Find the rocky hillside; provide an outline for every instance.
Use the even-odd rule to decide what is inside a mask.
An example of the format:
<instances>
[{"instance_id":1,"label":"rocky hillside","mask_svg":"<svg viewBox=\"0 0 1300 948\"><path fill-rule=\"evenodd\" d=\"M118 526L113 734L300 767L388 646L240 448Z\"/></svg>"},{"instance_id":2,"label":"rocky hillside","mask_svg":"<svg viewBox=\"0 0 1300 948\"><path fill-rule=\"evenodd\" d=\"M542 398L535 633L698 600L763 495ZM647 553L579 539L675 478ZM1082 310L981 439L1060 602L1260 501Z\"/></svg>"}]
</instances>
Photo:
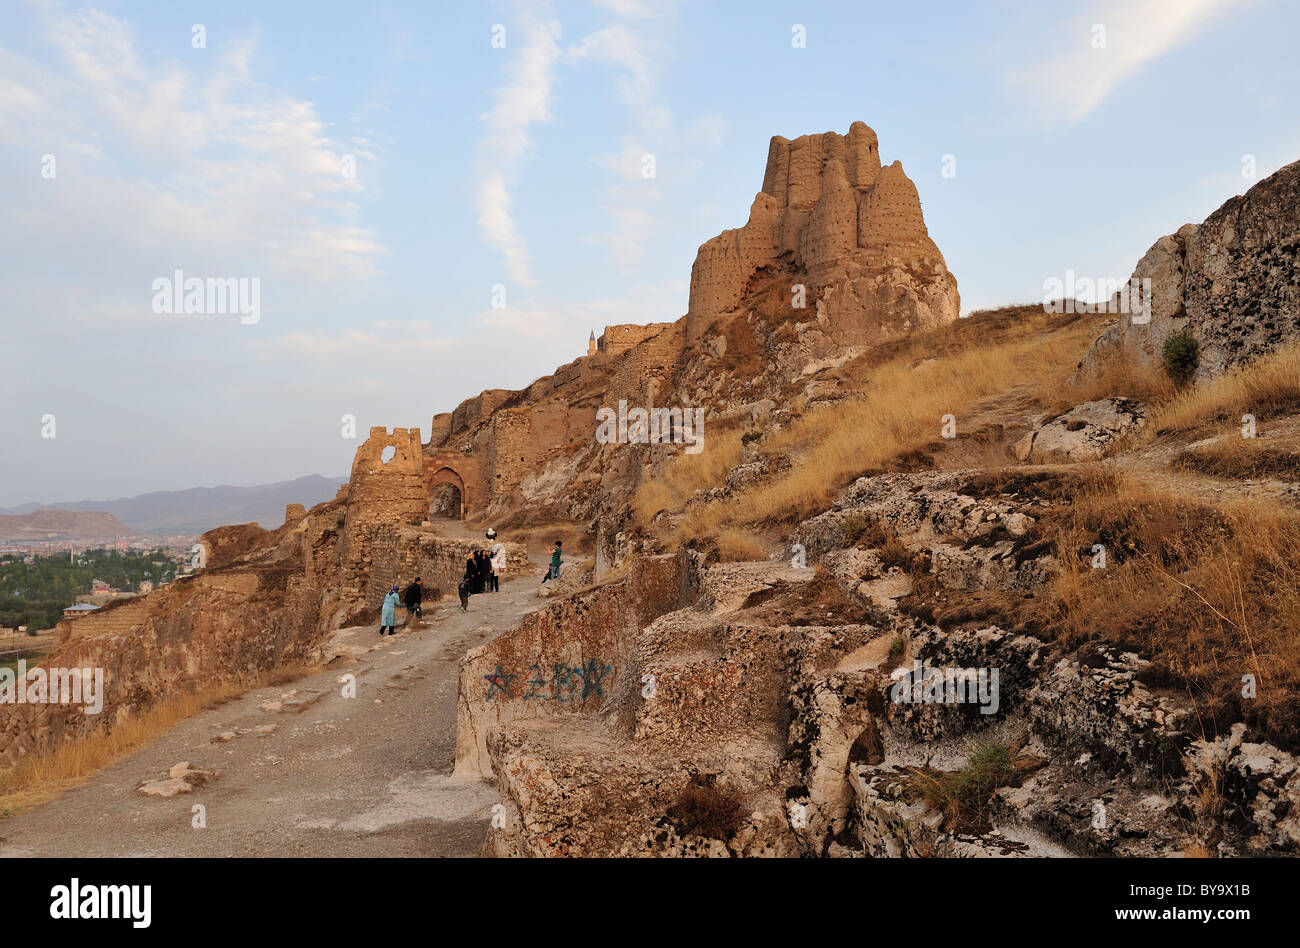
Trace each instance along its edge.
<instances>
[{"instance_id":1,"label":"rocky hillside","mask_svg":"<svg viewBox=\"0 0 1300 948\"><path fill-rule=\"evenodd\" d=\"M501 855L1144 856L1300 855L1300 649L1300 344L1296 340L1294 201L1286 196L1294 165L1143 259L1139 276L1165 251L1182 253L1177 312L1158 301L1149 326L1092 313L1054 316L1037 306L997 311L877 346L834 367L833 384L789 391L700 457L676 457L641 487L621 523L614 558L628 573L548 607L530 622L471 653L462 664L459 767L496 781L507 818L489 833L488 850ZM1190 380L1147 345L1146 332L1193 335L1203 356ZM574 655L597 659L574 679Z\"/></svg>"},{"instance_id":2,"label":"rocky hillside","mask_svg":"<svg viewBox=\"0 0 1300 948\"><path fill-rule=\"evenodd\" d=\"M61 659L97 660L114 668L103 723L33 711L2 717L11 759L147 706L177 688L314 658L326 632L373 617L388 585L421 574L427 588L449 592L474 541L431 520L431 510L494 523L508 541L509 571L526 569L525 543L565 531L569 573L517 627L466 654L460 665L456 772L492 781L503 804L486 849L502 855L792 855L835 856L1298 855L1300 839L1300 343L1296 343L1294 218L1287 168L1183 237L1179 303L1142 329L1101 313L1011 307L956 320L956 284L925 232L915 191L896 165L882 166L871 130L855 124L848 133L775 140L748 224L705 243L695 264L689 313L674 324L608 327L591 353L520 392L489 391L434 419L428 442L414 429L372 429L339 496L310 510L291 504L278 530L247 524L205 534L208 567L195 578L61 628ZM696 445L593 437L599 411L622 403L639 408L682 406L704 414ZM1193 337L1194 372L1133 342L1139 329Z\"/></svg>"},{"instance_id":3,"label":"rocky hillside","mask_svg":"<svg viewBox=\"0 0 1300 948\"><path fill-rule=\"evenodd\" d=\"M20 515L0 515L0 540L107 540L140 537L139 533L110 514L100 511L76 511L40 509Z\"/></svg>"}]
</instances>

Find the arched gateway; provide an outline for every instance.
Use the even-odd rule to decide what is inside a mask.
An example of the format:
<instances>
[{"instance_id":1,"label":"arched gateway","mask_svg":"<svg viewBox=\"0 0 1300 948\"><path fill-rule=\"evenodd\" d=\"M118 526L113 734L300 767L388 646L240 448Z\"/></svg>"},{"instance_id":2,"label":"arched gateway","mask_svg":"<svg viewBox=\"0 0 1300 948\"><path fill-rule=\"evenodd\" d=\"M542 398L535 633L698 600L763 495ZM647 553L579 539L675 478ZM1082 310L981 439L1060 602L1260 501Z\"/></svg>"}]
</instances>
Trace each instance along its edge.
<instances>
[{"instance_id":1,"label":"arched gateway","mask_svg":"<svg viewBox=\"0 0 1300 948\"><path fill-rule=\"evenodd\" d=\"M429 481L430 509L430 517L437 518L463 519L465 510L464 495L464 481L452 468L443 467L434 472Z\"/></svg>"},{"instance_id":2,"label":"arched gateway","mask_svg":"<svg viewBox=\"0 0 1300 948\"><path fill-rule=\"evenodd\" d=\"M477 460L460 452L441 452L423 459L423 476L430 516L436 518L465 519L478 511L484 504L476 477L478 472Z\"/></svg>"}]
</instances>

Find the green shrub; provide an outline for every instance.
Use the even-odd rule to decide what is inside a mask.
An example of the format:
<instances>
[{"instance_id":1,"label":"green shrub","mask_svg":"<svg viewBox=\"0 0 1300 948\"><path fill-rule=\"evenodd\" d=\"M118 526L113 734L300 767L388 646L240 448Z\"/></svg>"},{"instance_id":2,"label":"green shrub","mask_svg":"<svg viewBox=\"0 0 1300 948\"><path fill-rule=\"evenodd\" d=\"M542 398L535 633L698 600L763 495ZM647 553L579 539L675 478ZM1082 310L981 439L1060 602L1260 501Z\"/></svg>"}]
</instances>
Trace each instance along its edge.
<instances>
[{"instance_id":1,"label":"green shrub","mask_svg":"<svg viewBox=\"0 0 1300 948\"><path fill-rule=\"evenodd\" d=\"M1167 374L1176 384L1183 385L1190 381L1199 364L1199 346L1195 338L1185 332L1170 336L1165 342L1162 351L1162 363Z\"/></svg>"},{"instance_id":2,"label":"green shrub","mask_svg":"<svg viewBox=\"0 0 1300 948\"><path fill-rule=\"evenodd\" d=\"M926 800L930 806L944 814L946 826L952 831L981 831L987 826L989 808L994 792L1017 776L1009 747L995 740L989 740L979 745L971 755L965 767L953 772L943 773L921 770L913 770L913 786Z\"/></svg>"}]
</instances>

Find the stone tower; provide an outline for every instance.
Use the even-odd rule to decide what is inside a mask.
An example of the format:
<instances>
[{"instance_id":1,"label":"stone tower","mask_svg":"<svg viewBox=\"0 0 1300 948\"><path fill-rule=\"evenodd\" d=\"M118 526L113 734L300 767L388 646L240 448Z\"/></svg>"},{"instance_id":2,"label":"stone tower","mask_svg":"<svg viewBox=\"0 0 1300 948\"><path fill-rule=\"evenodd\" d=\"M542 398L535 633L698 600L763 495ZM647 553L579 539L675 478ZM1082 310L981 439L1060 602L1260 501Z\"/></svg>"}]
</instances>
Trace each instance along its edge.
<instances>
[{"instance_id":1,"label":"stone tower","mask_svg":"<svg viewBox=\"0 0 1300 948\"><path fill-rule=\"evenodd\" d=\"M700 246L692 271L686 333L688 341L701 337L718 317L738 307L750 279L758 269L788 258L804 283L811 315L830 320L834 333L845 344L862 344L951 321L959 315L957 284L937 247L927 234L917 190L898 162L882 168L876 134L862 122L854 122L846 136L834 132L771 140L762 189L753 200L747 225L724 232Z\"/></svg>"},{"instance_id":2,"label":"stone tower","mask_svg":"<svg viewBox=\"0 0 1300 948\"><path fill-rule=\"evenodd\" d=\"M597 342L593 329L590 333L587 354L588 356L592 356L596 354L597 350Z\"/></svg>"}]
</instances>

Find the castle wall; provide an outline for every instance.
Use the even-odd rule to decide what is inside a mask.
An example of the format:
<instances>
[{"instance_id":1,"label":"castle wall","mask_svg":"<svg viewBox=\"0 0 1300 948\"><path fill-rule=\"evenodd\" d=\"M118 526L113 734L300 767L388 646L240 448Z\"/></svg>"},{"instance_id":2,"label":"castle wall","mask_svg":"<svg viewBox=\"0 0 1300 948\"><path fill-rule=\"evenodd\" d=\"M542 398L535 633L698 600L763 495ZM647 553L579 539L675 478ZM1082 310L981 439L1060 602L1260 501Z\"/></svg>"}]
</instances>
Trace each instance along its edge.
<instances>
[{"instance_id":1,"label":"castle wall","mask_svg":"<svg viewBox=\"0 0 1300 948\"><path fill-rule=\"evenodd\" d=\"M358 447L351 474L346 517L343 533L342 551L345 558L356 559L365 555L365 542L373 527L380 524L411 523L426 520L428 509L428 495L424 479L424 463L419 429L395 428L390 435L383 426L370 429L369 439ZM381 458L388 447L394 448L394 455L386 462Z\"/></svg>"},{"instance_id":2,"label":"castle wall","mask_svg":"<svg viewBox=\"0 0 1300 948\"><path fill-rule=\"evenodd\" d=\"M662 403L664 394L671 388L674 373L683 350L685 338L682 323L674 323L646 339L626 353L613 369L605 390L604 406L616 409L619 399L628 399L629 405L646 407ZM595 423L593 412L590 423L593 436Z\"/></svg>"},{"instance_id":3,"label":"castle wall","mask_svg":"<svg viewBox=\"0 0 1300 948\"><path fill-rule=\"evenodd\" d=\"M670 323L656 323L647 325L631 324L623 324L607 326L600 337L597 346L599 351L609 356L618 356L637 346L642 342L659 334L674 325Z\"/></svg>"},{"instance_id":4,"label":"castle wall","mask_svg":"<svg viewBox=\"0 0 1300 948\"><path fill-rule=\"evenodd\" d=\"M144 597L140 597L109 608L104 608L75 619L64 619L55 626L55 647L61 646L76 639L101 635L123 634L138 626L146 616L148 607Z\"/></svg>"},{"instance_id":5,"label":"castle wall","mask_svg":"<svg viewBox=\"0 0 1300 948\"><path fill-rule=\"evenodd\" d=\"M510 390L500 389L491 389L463 402L452 412L451 434L457 434L467 431L481 423L516 393Z\"/></svg>"}]
</instances>

